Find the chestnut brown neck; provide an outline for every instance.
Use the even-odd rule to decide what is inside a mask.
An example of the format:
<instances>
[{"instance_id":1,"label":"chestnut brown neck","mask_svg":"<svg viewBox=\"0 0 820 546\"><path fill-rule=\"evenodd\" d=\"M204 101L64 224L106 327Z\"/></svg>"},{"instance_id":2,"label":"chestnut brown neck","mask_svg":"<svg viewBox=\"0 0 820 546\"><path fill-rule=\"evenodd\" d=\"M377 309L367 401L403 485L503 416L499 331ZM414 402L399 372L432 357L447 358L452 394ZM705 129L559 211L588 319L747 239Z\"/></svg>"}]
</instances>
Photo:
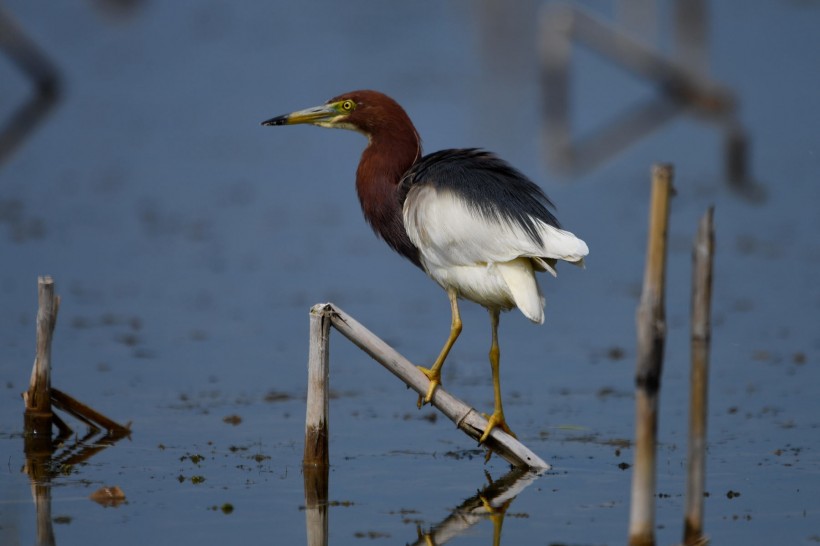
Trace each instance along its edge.
<instances>
[{"instance_id":1,"label":"chestnut brown neck","mask_svg":"<svg viewBox=\"0 0 820 546\"><path fill-rule=\"evenodd\" d=\"M379 236L396 251L420 267L418 249L411 242L404 227L402 211L403 204L398 191L399 182L404 174L421 156L421 144L420 139L412 123L404 112L400 110L383 119L383 123L368 129L369 144L362 154L356 177L356 188L364 216L375 232Z\"/></svg>"}]
</instances>

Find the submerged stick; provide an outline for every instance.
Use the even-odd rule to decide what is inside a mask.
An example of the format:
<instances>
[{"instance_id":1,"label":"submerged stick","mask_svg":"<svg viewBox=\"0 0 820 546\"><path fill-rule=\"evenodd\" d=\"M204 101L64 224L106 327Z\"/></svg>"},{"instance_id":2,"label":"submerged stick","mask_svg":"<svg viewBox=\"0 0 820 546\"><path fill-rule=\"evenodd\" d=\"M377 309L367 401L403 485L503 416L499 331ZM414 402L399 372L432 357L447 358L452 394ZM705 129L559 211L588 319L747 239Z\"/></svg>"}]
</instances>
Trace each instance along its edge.
<instances>
[{"instance_id":1,"label":"submerged stick","mask_svg":"<svg viewBox=\"0 0 820 546\"><path fill-rule=\"evenodd\" d=\"M670 199L672 192L673 167L667 164L659 164L652 167L652 189L646 262L643 287L637 318L638 350L636 372L636 428L629 533L629 546L654 545L654 504L656 469L656 455L658 404L666 328L664 303L667 235Z\"/></svg>"},{"instance_id":2,"label":"submerged stick","mask_svg":"<svg viewBox=\"0 0 820 546\"><path fill-rule=\"evenodd\" d=\"M29 385L29 389L23 395L25 406L25 428L27 433L34 435L43 435L51 437L52 414L50 398L51 380L50 376L51 368L51 359L52 337L56 323L60 300L54 293L54 280L49 276L40 276L38 280L38 307L36 333L36 354Z\"/></svg>"},{"instance_id":3,"label":"submerged stick","mask_svg":"<svg viewBox=\"0 0 820 546\"><path fill-rule=\"evenodd\" d=\"M419 394L425 395L430 381L419 369L382 340L332 303L314 305L310 313L321 313L330 319L331 324L340 332ZM470 437L478 441L487 425L487 420L473 408L444 390L439 386L435 391L430 404L438 409ZM485 442L487 446L516 467L524 467L534 469L549 469L551 466L514 438L498 428L494 428Z\"/></svg>"},{"instance_id":4,"label":"submerged stick","mask_svg":"<svg viewBox=\"0 0 820 546\"><path fill-rule=\"evenodd\" d=\"M703 544L703 513L705 481L705 460L708 396L709 355L711 332L710 316L714 243L713 210L711 206L701 219L693 250L693 285L691 317L691 359L689 436L688 455L688 473L684 527L684 545Z\"/></svg>"},{"instance_id":5,"label":"submerged stick","mask_svg":"<svg viewBox=\"0 0 820 546\"><path fill-rule=\"evenodd\" d=\"M110 435L118 438L129 435L131 431L128 424L122 425L116 422L99 412L77 400L71 396L53 387L50 392L52 403L57 407L70 414L94 428L99 427L107 431Z\"/></svg>"}]
</instances>

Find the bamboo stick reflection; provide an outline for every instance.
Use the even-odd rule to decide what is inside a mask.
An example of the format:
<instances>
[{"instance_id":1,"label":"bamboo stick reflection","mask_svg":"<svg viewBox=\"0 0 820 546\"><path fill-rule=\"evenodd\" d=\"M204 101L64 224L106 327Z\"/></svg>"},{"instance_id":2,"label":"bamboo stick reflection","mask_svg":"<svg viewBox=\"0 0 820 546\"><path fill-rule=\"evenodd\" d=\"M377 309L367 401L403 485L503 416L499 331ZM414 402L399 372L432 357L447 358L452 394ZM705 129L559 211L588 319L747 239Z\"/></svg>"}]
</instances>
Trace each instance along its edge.
<instances>
[{"instance_id":1,"label":"bamboo stick reflection","mask_svg":"<svg viewBox=\"0 0 820 546\"><path fill-rule=\"evenodd\" d=\"M494 480L485 472L488 483L474 495L464 500L445 519L426 530L417 527L417 535L413 546L439 546L463 534L480 522L489 519L493 526L493 546L501 545L501 535L504 519L512 502L520 493L544 474L546 470L535 471L516 467L498 480ZM308 546L327 546L329 542L328 531L328 501L329 495L328 466L307 464L303 466L305 503L305 512Z\"/></svg>"},{"instance_id":2,"label":"bamboo stick reflection","mask_svg":"<svg viewBox=\"0 0 820 546\"><path fill-rule=\"evenodd\" d=\"M509 508L515 498L526 488L540 477L545 471L535 472L519 468L515 468L500 479L494 480L487 474L488 484L474 495L465 500L446 518L425 532L417 528L418 537L412 546L439 546L464 533L477 524L486 519L490 520L493 526L493 546L500 546L503 522Z\"/></svg>"}]
</instances>

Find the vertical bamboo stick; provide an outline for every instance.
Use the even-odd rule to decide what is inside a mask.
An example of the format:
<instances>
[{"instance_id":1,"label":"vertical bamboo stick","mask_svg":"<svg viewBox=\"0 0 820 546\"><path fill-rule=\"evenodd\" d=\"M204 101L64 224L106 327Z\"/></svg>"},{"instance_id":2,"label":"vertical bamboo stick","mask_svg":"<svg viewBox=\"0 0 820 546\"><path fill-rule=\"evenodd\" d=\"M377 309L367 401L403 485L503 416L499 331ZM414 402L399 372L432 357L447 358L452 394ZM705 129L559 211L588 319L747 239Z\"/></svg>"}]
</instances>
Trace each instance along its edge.
<instances>
[{"instance_id":1,"label":"vertical bamboo stick","mask_svg":"<svg viewBox=\"0 0 820 546\"><path fill-rule=\"evenodd\" d=\"M56 323L60 300L54 293L54 280L49 276L40 276L38 280L38 308L36 330L36 354L28 391L23 395L25 404L25 429L28 435L50 438L51 434L52 414L50 397L51 384L50 380L52 336Z\"/></svg>"},{"instance_id":2,"label":"vertical bamboo stick","mask_svg":"<svg viewBox=\"0 0 820 546\"><path fill-rule=\"evenodd\" d=\"M704 540L703 531L703 497L705 485L705 460L708 396L709 355L711 332L710 316L714 243L713 210L711 206L701 219L693 250L693 285L691 317L691 357L689 438L688 453L688 474L684 528L684 544L689 545L702 544Z\"/></svg>"},{"instance_id":3,"label":"vertical bamboo stick","mask_svg":"<svg viewBox=\"0 0 820 546\"><path fill-rule=\"evenodd\" d=\"M652 185L647 252L643 288L637 315L638 348L636 372L636 424L631 506L629 529L629 546L654 545L654 502L656 471L656 451L658 402L666 328L664 302L667 234L670 198L672 193L673 167L667 164L659 164L652 167Z\"/></svg>"},{"instance_id":4,"label":"vertical bamboo stick","mask_svg":"<svg viewBox=\"0 0 820 546\"><path fill-rule=\"evenodd\" d=\"M329 462L328 439L328 415L329 407L328 398L329 336L330 320L324 310L324 304L317 304L310 310L310 338L308 372L308 383L305 440L303 465L312 465L327 466Z\"/></svg>"}]
</instances>

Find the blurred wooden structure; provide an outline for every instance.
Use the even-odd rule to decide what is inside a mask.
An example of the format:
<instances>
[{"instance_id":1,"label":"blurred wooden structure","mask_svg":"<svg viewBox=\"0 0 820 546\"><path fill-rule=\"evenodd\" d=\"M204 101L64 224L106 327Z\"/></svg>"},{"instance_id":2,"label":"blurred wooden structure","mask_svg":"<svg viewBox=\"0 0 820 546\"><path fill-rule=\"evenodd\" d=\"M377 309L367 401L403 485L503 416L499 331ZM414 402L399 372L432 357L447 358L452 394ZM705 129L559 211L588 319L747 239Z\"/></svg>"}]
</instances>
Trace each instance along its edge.
<instances>
[{"instance_id":1,"label":"blurred wooden structure","mask_svg":"<svg viewBox=\"0 0 820 546\"><path fill-rule=\"evenodd\" d=\"M0 4L0 52L4 53L33 84L33 91L27 100L14 110L5 124L0 125L0 164L16 149L45 118L58 101L60 94L60 78L57 70L48 58L22 28L2 4Z\"/></svg>"},{"instance_id":2,"label":"blurred wooden structure","mask_svg":"<svg viewBox=\"0 0 820 546\"><path fill-rule=\"evenodd\" d=\"M547 157L551 166L562 172L573 173L596 166L681 114L689 114L717 124L724 133L724 175L730 186L749 199L761 199L761 189L753 181L749 171L749 139L739 120L737 98L729 89L715 82L708 74L708 9L706 0L673 0L673 51L671 55L661 54L651 43L657 41L658 11L653 0L622 0L616 3L616 21L608 22L580 7L567 3L549 3L541 15L540 44L545 121L544 130ZM581 44L596 54L645 81L657 91L652 99L637 103L609 122L581 138L575 134L571 117L572 108L571 85L572 50L575 43Z\"/></svg>"}]
</instances>

